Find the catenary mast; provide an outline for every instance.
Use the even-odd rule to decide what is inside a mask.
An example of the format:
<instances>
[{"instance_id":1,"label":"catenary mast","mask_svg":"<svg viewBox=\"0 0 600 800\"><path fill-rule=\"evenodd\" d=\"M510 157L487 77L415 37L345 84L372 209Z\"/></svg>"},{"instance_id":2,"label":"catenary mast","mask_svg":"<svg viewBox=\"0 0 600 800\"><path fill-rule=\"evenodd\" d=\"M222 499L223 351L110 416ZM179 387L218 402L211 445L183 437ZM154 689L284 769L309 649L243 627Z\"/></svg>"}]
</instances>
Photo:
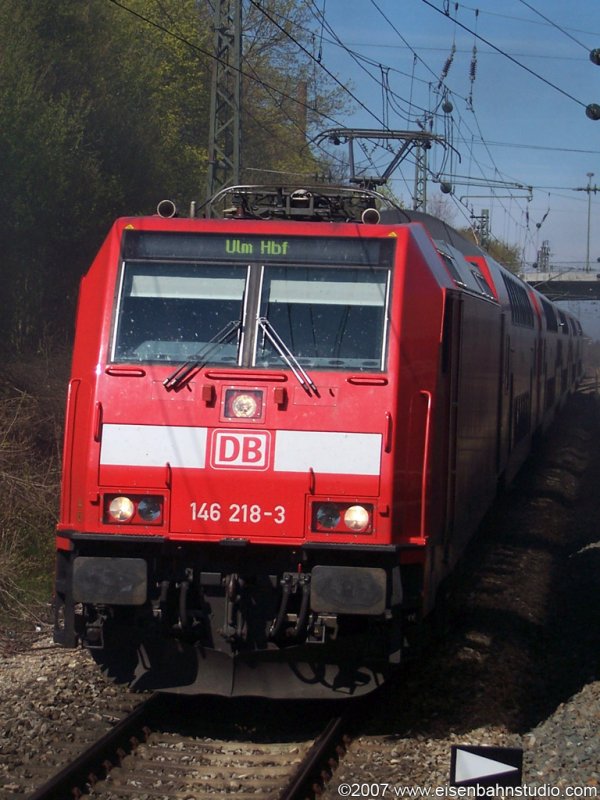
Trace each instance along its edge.
<instances>
[{"instance_id":1,"label":"catenary mast","mask_svg":"<svg viewBox=\"0 0 600 800\"><path fill-rule=\"evenodd\" d=\"M241 60L242 56L241 9L241 0L214 0L214 57L212 77L209 130L207 185L207 199L223 188L240 182L241 102Z\"/></svg>"}]
</instances>

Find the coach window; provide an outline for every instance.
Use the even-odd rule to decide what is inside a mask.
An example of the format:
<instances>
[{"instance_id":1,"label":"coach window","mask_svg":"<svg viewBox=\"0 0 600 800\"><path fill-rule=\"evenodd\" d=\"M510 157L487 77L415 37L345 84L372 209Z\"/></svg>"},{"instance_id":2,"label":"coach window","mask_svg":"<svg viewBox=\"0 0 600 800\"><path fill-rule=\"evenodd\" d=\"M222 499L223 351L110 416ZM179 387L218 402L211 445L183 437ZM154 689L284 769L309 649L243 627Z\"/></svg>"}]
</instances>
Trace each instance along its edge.
<instances>
[{"instance_id":1,"label":"coach window","mask_svg":"<svg viewBox=\"0 0 600 800\"><path fill-rule=\"evenodd\" d=\"M385 269L351 269L339 267L300 267L266 266L264 275L259 316L266 318L300 363L307 367L336 369L379 370L384 367L386 340L386 315L389 270ZM263 331L257 331L255 363L260 366L273 366L280 363L280 357Z\"/></svg>"},{"instance_id":2,"label":"coach window","mask_svg":"<svg viewBox=\"0 0 600 800\"><path fill-rule=\"evenodd\" d=\"M140 264L130 263L125 266L120 294L113 354L113 361L181 361L192 357L202 350L228 323L240 320L248 269L241 265L224 265L158 262ZM237 336L233 335L217 347L211 355L212 363L237 363Z\"/></svg>"},{"instance_id":3,"label":"coach window","mask_svg":"<svg viewBox=\"0 0 600 800\"><path fill-rule=\"evenodd\" d=\"M517 325L532 328L534 327L534 315L527 291L521 282L503 273L502 276L508 295L511 312L512 322Z\"/></svg>"},{"instance_id":4,"label":"coach window","mask_svg":"<svg viewBox=\"0 0 600 800\"><path fill-rule=\"evenodd\" d=\"M558 332L558 324L555 312L553 307L548 300L542 297L541 300L546 320L547 326L548 331Z\"/></svg>"}]
</instances>

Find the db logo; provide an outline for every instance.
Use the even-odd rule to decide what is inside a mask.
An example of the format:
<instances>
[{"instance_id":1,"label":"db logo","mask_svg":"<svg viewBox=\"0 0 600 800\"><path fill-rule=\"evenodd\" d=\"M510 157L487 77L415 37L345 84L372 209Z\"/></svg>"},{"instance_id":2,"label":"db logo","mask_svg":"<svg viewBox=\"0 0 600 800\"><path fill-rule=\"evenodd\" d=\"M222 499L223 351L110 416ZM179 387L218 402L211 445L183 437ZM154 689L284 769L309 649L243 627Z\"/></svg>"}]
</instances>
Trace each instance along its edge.
<instances>
[{"instance_id":1,"label":"db logo","mask_svg":"<svg viewBox=\"0 0 600 800\"><path fill-rule=\"evenodd\" d=\"M211 450L211 467L218 469L230 468L266 470L269 464L270 438L270 432L258 432L236 431L213 431Z\"/></svg>"}]
</instances>

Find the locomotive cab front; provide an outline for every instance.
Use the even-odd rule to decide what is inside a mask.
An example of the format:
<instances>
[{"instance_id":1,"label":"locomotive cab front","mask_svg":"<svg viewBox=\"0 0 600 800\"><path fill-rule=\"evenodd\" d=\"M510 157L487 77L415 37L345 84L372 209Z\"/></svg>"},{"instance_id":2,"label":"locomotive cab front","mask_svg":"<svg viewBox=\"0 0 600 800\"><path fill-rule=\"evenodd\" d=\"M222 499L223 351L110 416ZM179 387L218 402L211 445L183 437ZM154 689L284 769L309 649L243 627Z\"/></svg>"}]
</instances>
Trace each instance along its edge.
<instances>
[{"instance_id":1,"label":"locomotive cab front","mask_svg":"<svg viewBox=\"0 0 600 800\"><path fill-rule=\"evenodd\" d=\"M452 285L432 242L420 226L253 219L205 220L151 218L118 220L82 284L67 412L62 502L58 539L55 640L72 647L80 640L109 674L141 690L281 697L347 696L373 690L401 658L404 618L420 605L430 511L434 520L443 485L429 485L436 427L434 420L444 302L442 283Z\"/></svg>"}]
</instances>

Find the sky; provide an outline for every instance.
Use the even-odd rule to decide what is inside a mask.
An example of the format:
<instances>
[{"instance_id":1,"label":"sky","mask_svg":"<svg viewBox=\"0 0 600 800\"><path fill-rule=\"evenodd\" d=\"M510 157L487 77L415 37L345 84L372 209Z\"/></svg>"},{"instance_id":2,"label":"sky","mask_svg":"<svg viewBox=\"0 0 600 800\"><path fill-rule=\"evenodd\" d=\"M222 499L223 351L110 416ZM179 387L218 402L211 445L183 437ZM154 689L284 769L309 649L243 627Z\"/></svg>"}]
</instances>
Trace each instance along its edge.
<instances>
[{"instance_id":1,"label":"sky","mask_svg":"<svg viewBox=\"0 0 600 800\"><path fill-rule=\"evenodd\" d=\"M321 67L335 76L355 109L347 116L337 118L341 127L373 129L419 130L419 123L446 141L447 147L435 143L428 153L429 180L426 195L431 209L441 208L455 227L465 227L485 209L489 210L491 235L519 249L530 272L544 241L549 245L551 267L560 271L587 266L600 270L600 122L586 116L587 104L600 103L600 68L590 60L590 51L600 47L600 0L472 0L461 4L444 0L314 0L316 41ZM402 161L389 182L394 194L411 207L415 176L414 158L410 155ZM355 142L356 167L373 175L374 167L384 171L393 155L365 140L365 158ZM452 195L440 192L441 181L453 184ZM452 112L442 112L443 101L452 103ZM335 127L334 122L326 121L323 129Z\"/></svg>"}]
</instances>

